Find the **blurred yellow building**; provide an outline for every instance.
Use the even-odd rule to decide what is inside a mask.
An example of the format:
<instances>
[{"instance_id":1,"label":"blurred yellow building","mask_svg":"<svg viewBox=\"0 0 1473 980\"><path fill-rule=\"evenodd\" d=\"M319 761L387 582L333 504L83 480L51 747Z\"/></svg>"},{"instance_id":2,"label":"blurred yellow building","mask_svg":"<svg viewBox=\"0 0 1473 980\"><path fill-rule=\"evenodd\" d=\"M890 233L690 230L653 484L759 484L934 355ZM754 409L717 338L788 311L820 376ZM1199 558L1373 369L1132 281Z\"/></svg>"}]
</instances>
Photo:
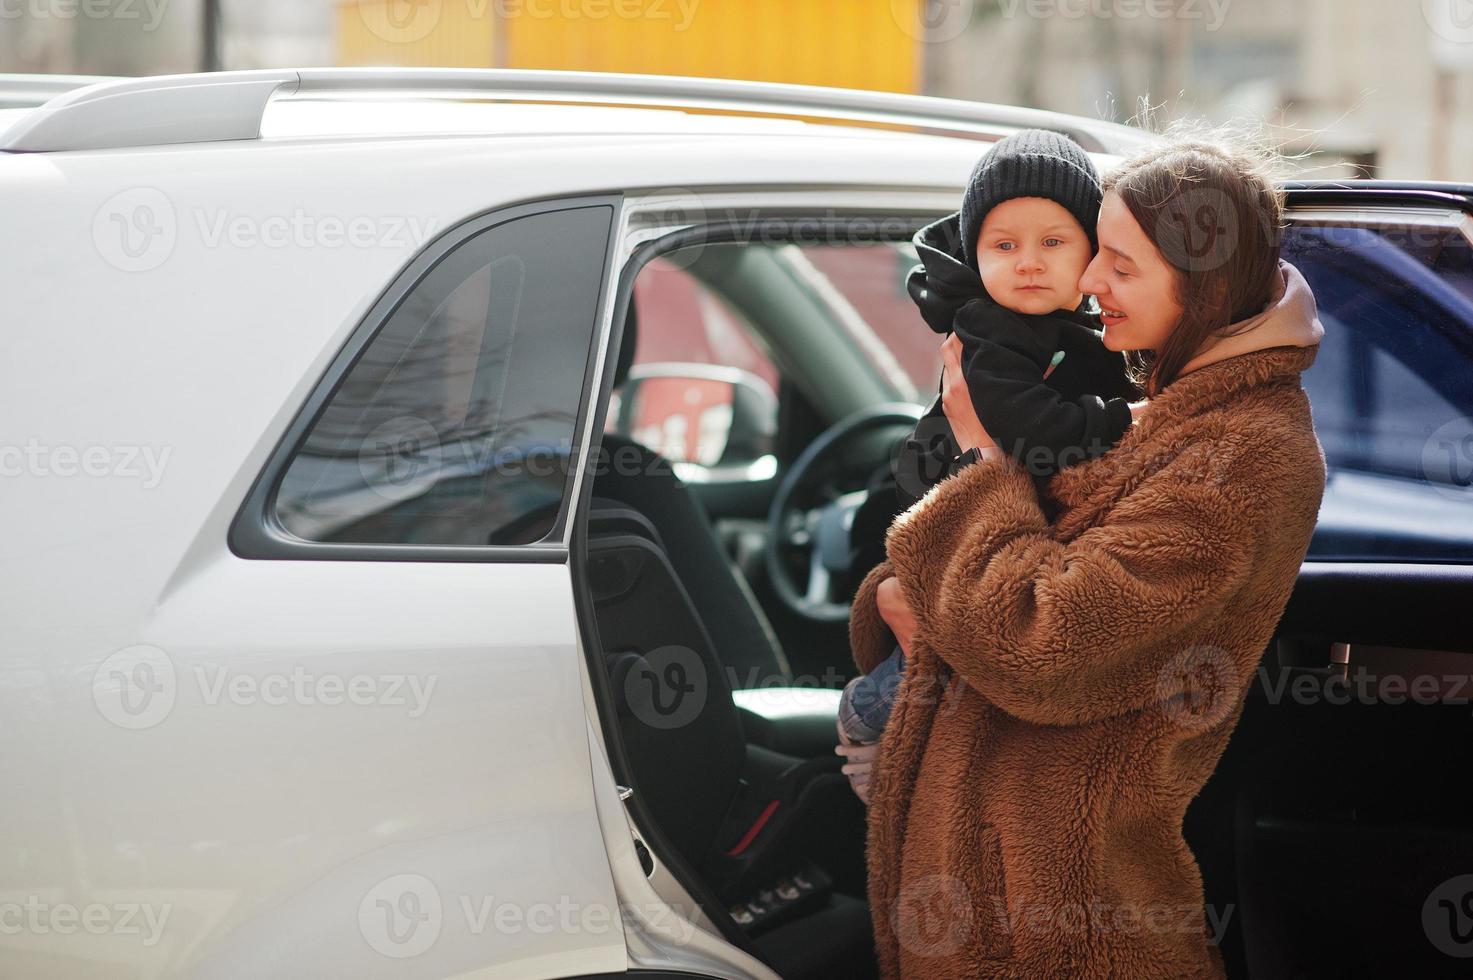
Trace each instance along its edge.
<instances>
[{"instance_id":1,"label":"blurred yellow building","mask_svg":"<svg viewBox=\"0 0 1473 980\"><path fill-rule=\"evenodd\" d=\"M922 0L336 0L334 32L337 64L587 70L734 78L919 93L922 87Z\"/></svg>"}]
</instances>

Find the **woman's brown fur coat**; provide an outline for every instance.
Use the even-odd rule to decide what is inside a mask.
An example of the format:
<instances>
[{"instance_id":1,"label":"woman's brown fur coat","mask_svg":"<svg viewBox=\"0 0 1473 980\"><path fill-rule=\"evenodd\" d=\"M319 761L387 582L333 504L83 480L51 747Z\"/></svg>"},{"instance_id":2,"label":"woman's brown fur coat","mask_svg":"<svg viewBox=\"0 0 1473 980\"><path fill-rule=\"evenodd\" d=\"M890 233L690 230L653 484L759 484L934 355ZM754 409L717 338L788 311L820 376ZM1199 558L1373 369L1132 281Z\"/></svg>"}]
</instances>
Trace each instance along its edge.
<instances>
[{"instance_id":1,"label":"woman's brown fur coat","mask_svg":"<svg viewBox=\"0 0 1473 980\"><path fill-rule=\"evenodd\" d=\"M856 664L866 672L891 652L894 640L874 605L879 581L894 574L918 620L913 647L874 769L868 827L869 894L881 973L886 978L1222 977L1222 959L1210 936L1232 910L1205 910L1200 872L1181 834L1182 815L1215 767L1242 710L1243 698L1290 594L1311 537L1324 488L1325 464L1299 377L1319 350L1307 341L1229 356L1183 375L1164 389L1111 453L1060 471L1046 486L1058 509L1050 520L1027 473L1008 457L976 463L943 480L892 525L886 536L888 559L867 575L855 599L850 629Z\"/></svg>"}]
</instances>

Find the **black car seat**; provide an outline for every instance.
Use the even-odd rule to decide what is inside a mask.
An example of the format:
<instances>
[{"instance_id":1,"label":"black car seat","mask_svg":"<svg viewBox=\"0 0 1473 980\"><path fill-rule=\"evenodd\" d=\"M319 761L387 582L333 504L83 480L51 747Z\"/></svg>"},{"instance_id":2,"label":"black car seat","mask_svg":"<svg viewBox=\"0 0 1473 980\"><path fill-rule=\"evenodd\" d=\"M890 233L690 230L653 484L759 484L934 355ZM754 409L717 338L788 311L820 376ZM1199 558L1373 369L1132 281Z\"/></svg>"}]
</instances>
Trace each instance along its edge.
<instances>
[{"instance_id":1,"label":"black car seat","mask_svg":"<svg viewBox=\"0 0 1473 980\"><path fill-rule=\"evenodd\" d=\"M620 733L637 789L665 838L749 938L752 951L786 978L875 975L869 909L863 898L864 809L839 771L839 757L796 758L750 743L731 695L734 685L757 686L770 677L793 677L771 629L722 551L704 509L662 456L627 439L606 434L596 470L587 528L587 576L595 608L599 645ZM617 388L627 376L636 339L632 306L613 380ZM689 707L667 695L682 685L697 691ZM798 896L786 902L773 897L780 892Z\"/></svg>"},{"instance_id":2,"label":"black car seat","mask_svg":"<svg viewBox=\"0 0 1473 980\"><path fill-rule=\"evenodd\" d=\"M631 771L631 780L664 839L708 889L712 915L726 914L748 938L751 951L788 979L872 975L873 950L868 909L862 898L865 815L833 755L799 760L748 742L711 640L650 524L642 523L617 501L596 496L588 519L587 574L613 714Z\"/></svg>"},{"instance_id":3,"label":"black car seat","mask_svg":"<svg viewBox=\"0 0 1473 980\"><path fill-rule=\"evenodd\" d=\"M718 657L734 690L792 684L794 675L775 633L748 586L721 549L703 504L675 474L668 460L644 446L618 434L605 433L598 458L593 493L623 502L649 519L659 533L678 580L689 594L703 623L721 625L712 631ZM631 299L612 384L617 392L627 378L637 342L637 315Z\"/></svg>"}]
</instances>

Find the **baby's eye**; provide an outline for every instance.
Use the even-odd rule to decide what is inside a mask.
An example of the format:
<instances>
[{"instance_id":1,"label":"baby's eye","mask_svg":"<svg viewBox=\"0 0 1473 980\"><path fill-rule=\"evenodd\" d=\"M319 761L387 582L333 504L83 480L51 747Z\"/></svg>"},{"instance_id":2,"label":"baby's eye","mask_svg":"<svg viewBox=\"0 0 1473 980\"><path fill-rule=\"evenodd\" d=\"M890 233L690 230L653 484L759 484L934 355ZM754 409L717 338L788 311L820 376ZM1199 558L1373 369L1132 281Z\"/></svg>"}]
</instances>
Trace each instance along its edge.
<instances>
[{"instance_id":1,"label":"baby's eye","mask_svg":"<svg viewBox=\"0 0 1473 980\"><path fill-rule=\"evenodd\" d=\"M1046 245L1058 244L1062 244L1062 240L1057 238L1052 237L1044 240Z\"/></svg>"},{"instance_id":2,"label":"baby's eye","mask_svg":"<svg viewBox=\"0 0 1473 980\"><path fill-rule=\"evenodd\" d=\"M1005 251L1011 251L1014 243L1008 242L999 242L996 247L1000 250Z\"/></svg>"}]
</instances>

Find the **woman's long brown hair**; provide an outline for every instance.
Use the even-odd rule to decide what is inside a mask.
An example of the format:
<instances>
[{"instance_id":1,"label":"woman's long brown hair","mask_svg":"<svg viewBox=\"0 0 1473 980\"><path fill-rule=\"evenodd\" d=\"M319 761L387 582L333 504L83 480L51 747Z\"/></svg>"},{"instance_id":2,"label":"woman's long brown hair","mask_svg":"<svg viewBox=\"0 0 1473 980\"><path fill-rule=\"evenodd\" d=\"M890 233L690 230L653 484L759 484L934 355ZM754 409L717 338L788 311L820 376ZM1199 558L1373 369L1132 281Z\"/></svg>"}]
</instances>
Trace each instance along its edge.
<instances>
[{"instance_id":1,"label":"woman's long brown hair","mask_svg":"<svg viewBox=\"0 0 1473 980\"><path fill-rule=\"evenodd\" d=\"M1161 350L1126 352L1131 380L1152 398L1178 377L1181 370L1211 335L1224 336L1229 325L1262 312L1276 283L1282 233L1283 199L1274 182L1274 154L1227 130L1169 133L1128 159L1106 177L1102 190L1116 193L1175 273L1175 294L1184 312Z\"/></svg>"}]
</instances>

